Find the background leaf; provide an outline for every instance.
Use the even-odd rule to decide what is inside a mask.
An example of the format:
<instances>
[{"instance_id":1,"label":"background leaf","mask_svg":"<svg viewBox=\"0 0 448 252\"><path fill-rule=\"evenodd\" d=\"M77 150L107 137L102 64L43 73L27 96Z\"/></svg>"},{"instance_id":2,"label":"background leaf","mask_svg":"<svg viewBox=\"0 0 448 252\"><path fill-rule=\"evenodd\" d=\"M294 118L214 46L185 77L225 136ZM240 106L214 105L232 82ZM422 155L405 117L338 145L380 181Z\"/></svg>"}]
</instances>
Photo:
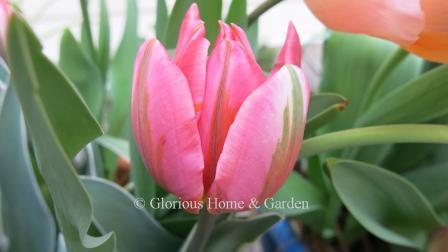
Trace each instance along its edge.
<instances>
[{"instance_id":1,"label":"background leaf","mask_svg":"<svg viewBox=\"0 0 448 252\"><path fill-rule=\"evenodd\" d=\"M19 252L38 251L54 251L56 242L56 228L54 220L42 196L35 177L28 152L26 133L17 98L12 86L10 86L5 97L5 105L0 113L0 188L2 193L3 209L3 215L7 229L5 230L9 240L9 251Z\"/></svg>"},{"instance_id":2,"label":"background leaf","mask_svg":"<svg viewBox=\"0 0 448 252\"><path fill-rule=\"evenodd\" d=\"M120 138L104 135L95 140L97 141L96 142L102 146L110 150L116 154L117 156L122 157L128 160L130 160L130 156L129 145L128 141L125 140Z\"/></svg>"},{"instance_id":3,"label":"background leaf","mask_svg":"<svg viewBox=\"0 0 448 252\"><path fill-rule=\"evenodd\" d=\"M248 22L247 9L247 0L233 0L229 8L229 10L226 19L226 23L233 23L238 25L244 29L244 31L247 27Z\"/></svg>"},{"instance_id":4,"label":"background leaf","mask_svg":"<svg viewBox=\"0 0 448 252\"><path fill-rule=\"evenodd\" d=\"M206 0L197 0L197 2L202 20L205 22L206 38L210 41L211 47L209 48L213 48L213 46L219 31L219 25L218 21L221 20L222 10L222 0L212 0L214 1Z\"/></svg>"},{"instance_id":5,"label":"background leaf","mask_svg":"<svg viewBox=\"0 0 448 252\"><path fill-rule=\"evenodd\" d=\"M179 33L181 23L186 12L190 6L190 5L196 1L193 0L176 0L173 8L169 17L169 20L167 26L167 30L165 34L165 45L167 49L171 49L175 48L177 41Z\"/></svg>"},{"instance_id":6,"label":"background leaf","mask_svg":"<svg viewBox=\"0 0 448 252\"><path fill-rule=\"evenodd\" d=\"M137 23L138 17L137 4L136 0L127 0L127 18L125 28L125 32L115 55L111 63L111 108L108 114L109 118L109 127L106 131L111 135L125 137L130 131L129 120L130 102L132 83L132 77L135 57L141 41L138 36L137 31Z\"/></svg>"},{"instance_id":7,"label":"background leaf","mask_svg":"<svg viewBox=\"0 0 448 252\"><path fill-rule=\"evenodd\" d=\"M156 35L159 40L163 43L166 29L166 24L168 20L168 12L167 5L165 0L157 0L156 20L155 29Z\"/></svg>"},{"instance_id":8,"label":"background leaf","mask_svg":"<svg viewBox=\"0 0 448 252\"><path fill-rule=\"evenodd\" d=\"M108 232L115 231L117 239L117 247L119 251L175 251L180 245L180 240L169 233L161 227L154 218L143 209L138 209L134 204L135 198L120 187L113 183L103 179L91 178L83 178L83 182L93 202L95 224L103 231Z\"/></svg>"},{"instance_id":9,"label":"background leaf","mask_svg":"<svg viewBox=\"0 0 448 252\"><path fill-rule=\"evenodd\" d=\"M216 252L223 251L236 251L242 244L254 241L259 236L266 231L281 219L280 215L273 213L267 213L245 218L239 218L231 217L228 219L217 224L206 247L206 251L211 251Z\"/></svg>"},{"instance_id":10,"label":"background leaf","mask_svg":"<svg viewBox=\"0 0 448 252\"><path fill-rule=\"evenodd\" d=\"M347 160L334 160L328 162L332 181L339 196L352 215L370 232L383 240L399 245L423 249L426 243L428 234L436 229L441 227L441 223L426 198L409 182L397 175L388 171L375 166L364 163Z\"/></svg>"},{"instance_id":11,"label":"background leaf","mask_svg":"<svg viewBox=\"0 0 448 252\"><path fill-rule=\"evenodd\" d=\"M100 71L93 60L83 51L80 45L69 30L65 30L62 37L60 47L60 54L59 65L68 78L73 82L92 112L98 117L101 111L101 107L103 102L103 92L104 90Z\"/></svg>"},{"instance_id":12,"label":"background leaf","mask_svg":"<svg viewBox=\"0 0 448 252\"><path fill-rule=\"evenodd\" d=\"M98 50L98 65L101 71L102 75L102 79L105 80L106 78L107 71L110 58L109 59L110 49L110 33L109 20L109 16L107 8L106 0L100 0L100 22L99 27Z\"/></svg>"},{"instance_id":13,"label":"background leaf","mask_svg":"<svg viewBox=\"0 0 448 252\"><path fill-rule=\"evenodd\" d=\"M61 73L41 52L41 47L36 38L23 19L14 14L10 18L8 30L8 53L11 70L12 81L17 92L32 141L38 165L54 203L56 217L60 228L63 233L68 250L77 252L86 251L94 251L109 252L115 250L115 238L112 233L99 237L90 236L87 232L91 224L92 212L91 202L72 165L70 159L89 141L101 134L101 129L70 83Z\"/></svg>"}]
</instances>

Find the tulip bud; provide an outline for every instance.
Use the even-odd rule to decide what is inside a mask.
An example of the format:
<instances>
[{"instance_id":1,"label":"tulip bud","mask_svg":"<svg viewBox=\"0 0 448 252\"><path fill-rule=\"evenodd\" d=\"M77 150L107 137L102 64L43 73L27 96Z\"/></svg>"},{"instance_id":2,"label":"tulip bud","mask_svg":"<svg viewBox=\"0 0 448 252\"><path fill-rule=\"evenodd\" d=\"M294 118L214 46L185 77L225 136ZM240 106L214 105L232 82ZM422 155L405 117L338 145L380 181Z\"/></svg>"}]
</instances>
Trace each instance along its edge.
<instances>
[{"instance_id":1,"label":"tulip bud","mask_svg":"<svg viewBox=\"0 0 448 252\"><path fill-rule=\"evenodd\" d=\"M220 22L221 29L211 54L207 57L209 43L205 38L204 23L200 18L197 6L193 3L183 20L174 59L170 59L169 55L159 40L149 40L140 48L135 65L132 98L132 127L138 149L146 166L156 181L163 187L184 201L200 202L205 204L190 204L205 206L212 213L245 210L251 208L252 199L260 202L277 192L293 168L301 147L310 94L309 86L300 67L300 42L294 27L290 25L286 42L276 62L275 71L267 78L257 63L245 33L240 27ZM200 209L191 206L188 211L197 213ZM237 200L240 204L231 204Z\"/></svg>"}]
</instances>

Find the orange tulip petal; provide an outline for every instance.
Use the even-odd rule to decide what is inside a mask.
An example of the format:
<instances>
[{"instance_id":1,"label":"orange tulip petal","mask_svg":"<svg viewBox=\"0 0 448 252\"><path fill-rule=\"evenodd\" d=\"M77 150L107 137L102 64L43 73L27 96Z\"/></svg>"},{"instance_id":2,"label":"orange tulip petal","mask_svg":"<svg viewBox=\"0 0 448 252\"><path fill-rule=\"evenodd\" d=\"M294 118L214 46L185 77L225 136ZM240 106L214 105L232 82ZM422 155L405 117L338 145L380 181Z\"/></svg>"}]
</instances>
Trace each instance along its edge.
<instances>
[{"instance_id":1,"label":"orange tulip petal","mask_svg":"<svg viewBox=\"0 0 448 252\"><path fill-rule=\"evenodd\" d=\"M420 0L304 0L311 10L325 25L334 30L345 32L366 34L382 38L393 41L399 44L410 44L417 40L419 34L422 30L425 22L424 15L420 6Z\"/></svg>"}]
</instances>

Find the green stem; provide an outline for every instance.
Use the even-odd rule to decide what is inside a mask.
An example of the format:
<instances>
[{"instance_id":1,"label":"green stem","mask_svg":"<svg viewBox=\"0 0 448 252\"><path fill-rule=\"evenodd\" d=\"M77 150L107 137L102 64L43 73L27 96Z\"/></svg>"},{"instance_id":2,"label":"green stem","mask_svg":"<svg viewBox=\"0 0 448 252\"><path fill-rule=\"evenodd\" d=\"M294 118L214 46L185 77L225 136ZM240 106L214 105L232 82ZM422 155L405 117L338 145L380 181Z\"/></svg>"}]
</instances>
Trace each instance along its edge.
<instances>
[{"instance_id":1,"label":"green stem","mask_svg":"<svg viewBox=\"0 0 448 252\"><path fill-rule=\"evenodd\" d=\"M248 19L248 26L250 26L264 13L274 6L282 1L283 0L267 0L255 9L253 12L249 14Z\"/></svg>"},{"instance_id":2,"label":"green stem","mask_svg":"<svg viewBox=\"0 0 448 252\"><path fill-rule=\"evenodd\" d=\"M95 62L96 64L97 62L97 57L95 47L93 42L93 38L91 29L90 20L88 12L87 0L80 0L81 8L83 19L83 25L85 26L87 39L88 47L91 55Z\"/></svg>"},{"instance_id":3,"label":"green stem","mask_svg":"<svg viewBox=\"0 0 448 252\"><path fill-rule=\"evenodd\" d=\"M366 111L371 104L375 99L378 94L378 92L382 86L384 82L401 62L405 59L408 54L409 53L401 48L398 48L380 67L375 73L368 86L368 90L367 90L365 98L361 104L360 108L359 113L360 114Z\"/></svg>"},{"instance_id":4,"label":"green stem","mask_svg":"<svg viewBox=\"0 0 448 252\"><path fill-rule=\"evenodd\" d=\"M200 213L197 225L194 231L194 235L193 236L185 251L190 252L200 252L204 251L206 245L212 233L215 223L217 216L209 214L204 206Z\"/></svg>"},{"instance_id":5,"label":"green stem","mask_svg":"<svg viewBox=\"0 0 448 252\"><path fill-rule=\"evenodd\" d=\"M350 129L322 135L305 140L302 145L302 150L300 154L301 159L309 157L320 153L327 152L348 147L396 143L431 143L448 144L448 126L442 125L418 124L405 124L401 125L396 125L378 126Z\"/></svg>"}]
</instances>

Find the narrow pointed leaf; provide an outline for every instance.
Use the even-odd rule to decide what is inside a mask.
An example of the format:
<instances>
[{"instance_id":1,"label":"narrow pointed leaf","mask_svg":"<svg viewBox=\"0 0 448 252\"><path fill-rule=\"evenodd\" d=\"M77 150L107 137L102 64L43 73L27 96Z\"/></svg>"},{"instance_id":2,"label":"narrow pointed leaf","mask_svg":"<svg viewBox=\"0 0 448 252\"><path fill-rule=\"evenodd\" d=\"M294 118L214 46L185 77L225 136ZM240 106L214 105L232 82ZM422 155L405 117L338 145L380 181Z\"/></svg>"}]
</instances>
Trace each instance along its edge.
<instances>
[{"instance_id":1,"label":"narrow pointed leaf","mask_svg":"<svg viewBox=\"0 0 448 252\"><path fill-rule=\"evenodd\" d=\"M312 95L311 97L307 123L306 128L306 132L312 132L317 129L324 125L344 110L347 105L348 101L345 97L336 94L328 93L322 93L320 94Z\"/></svg>"},{"instance_id":2,"label":"narrow pointed leaf","mask_svg":"<svg viewBox=\"0 0 448 252\"><path fill-rule=\"evenodd\" d=\"M53 201L59 226L64 235L66 244L69 251L92 251L107 252L115 250L115 237L112 233L99 237L90 236L87 232L92 222L92 209L91 202L71 163L71 158L89 141L101 134L101 129L71 84L53 64L41 52L41 46L33 33L23 19L14 14L10 19L8 31L8 53L11 70L12 82L17 92L32 141L38 165Z\"/></svg>"},{"instance_id":3,"label":"narrow pointed leaf","mask_svg":"<svg viewBox=\"0 0 448 252\"><path fill-rule=\"evenodd\" d=\"M100 0L100 19L99 30L98 53L98 65L102 73L103 79L105 79L108 67L109 62L110 44L110 36L109 17L106 0Z\"/></svg>"},{"instance_id":4,"label":"narrow pointed leaf","mask_svg":"<svg viewBox=\"0 0 448 252\"><path fill-rule=\"evenodd\" d=\"M166 29L166 24L168 20L168 12L167 5L165 0L157 0L157 9L155 29L156 35L159 40L163 42Z\"/></svg>"},{"instance_id":5,"label":"narrow pointed leaf","mask_svg":"<svg viewBox=\"0 0 448 252\"><path fill-rule=\"evenodd\" d=\"M110 150L116 154L117 156L122 157L128 160L130 160L129 142L123 139L115 137L104 135L95 140L97 141L96 142L102 146Z\"/></svg>"},{"instance_id":6,"label":"narrow pointed leaf","mask_svg":"<svg viewBox=\"0 0 448 252\"><path fill-rule=\"evenodd\" d=\"M197 3L198 4L202 20L205 22L206 37L210 42L212 48L219 31L219 25L218 21L221 20L222 6L222 0L212 0L214 1L206 0L198 0Z\"/></svg>"},{"instance_id":7,"label":"narrow pointed leaf","mask_svg":"<svg viewBox=\"0 0 448 252\"><path fill-rule=\"evenodd\" d=\"M195 0L176 0L175 4L169 17L169 19L165 36L165 45L167 49L171 49L176 47L176 43L178 39L180 27L183 18L186 12L190 6L194 1Z\"/></svg>"},{"instance_id":8,"label":"narrow pointed leaf","mask_svg":"<svg viewBox=\"0 0 448 252\"><path fill-rule=\"evenodd\" d=\"M233 0L229 8L229 10L226 18L226 22L230 24L231 23L232 23L236 24L244 29L247 27L248 18L247 13L247 0Z\"/></svg>"},{"instance_id":9,"label":"narrow pointed leaf","mask_svg":"<svg viewBox=\"0 0 448 252\"><path fill-rule=\"evenodd\" d=\"M60 54L59 65L68 78L73 82L92 112L97 116L99 115L103 101L103 94L104 90L101 77L101 73L95 63L82 49L81 45L76 40L73 35L69 30L65 30L62 37L60 48Z\"/></svg>"}]
</instances>

